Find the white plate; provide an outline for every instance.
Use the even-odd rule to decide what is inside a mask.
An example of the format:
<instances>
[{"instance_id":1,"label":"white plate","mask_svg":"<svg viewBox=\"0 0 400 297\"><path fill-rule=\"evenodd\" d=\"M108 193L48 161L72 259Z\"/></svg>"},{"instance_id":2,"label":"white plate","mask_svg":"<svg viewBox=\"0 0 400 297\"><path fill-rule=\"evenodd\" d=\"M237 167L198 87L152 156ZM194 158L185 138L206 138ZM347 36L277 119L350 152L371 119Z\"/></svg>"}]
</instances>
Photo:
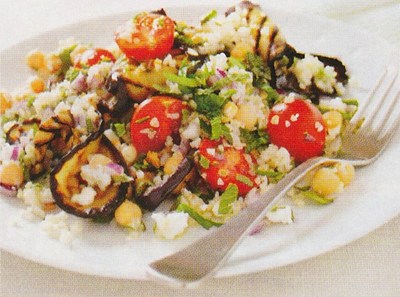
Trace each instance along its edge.
<instances>
[{"instance_id":1,"label":"white plate","mask_svg":"<svg viewBox=\"0 0 400 297\"><path fill-rule=\"evenodd\" d=\"M393 143L374 165L357 170L357 177L353 184L342 193L334 203L328 206L309 206L295 209L296 221L293 225L272 226L261 233L247 238L224 267L218 272L217 277L236 275L264 270L292 263L318 255L346 244L365 235L399 214L400 210L400 200L397 196L400 191L399 176L400 160L397 155L400 145L400 135L396 135ZM149 225L147 233L138 240L126 241L126 232L112 225L98 225L86 223L82 238L76 239L70 247L50 238L40 229L39 224L26 221L18 228L11 223L24 207L17 199L0 197L0 248L25 258L54 267L93 275L131 279L147 279L145 269L149 262L176 251L205 233L202 229L193 229L182 239L174 241L163 241L155 239ZM367 90L377 78L384 65L399 64L396 51L382 40L341 24L324 19L268 9L267 13L281 28L289 43L293 45L299 50L337 56L345 62L351 75L357 82L357 87L353 87L350 93L362 100ZM98 46L110 44L115 27L134 14L130 12L95 19L63 27L26 40L1 52L0 79L1 88L11 90L22 85L29 73L24 65L24 57L30 49L39 48L45 51L50 51L55 49L59 40L74 36L77 40ZM172 7L167 10L168 14L177 20L196 21L198 17L213 8L202 6L189 9L182 7Z\"/></svg>"}]
</instances>

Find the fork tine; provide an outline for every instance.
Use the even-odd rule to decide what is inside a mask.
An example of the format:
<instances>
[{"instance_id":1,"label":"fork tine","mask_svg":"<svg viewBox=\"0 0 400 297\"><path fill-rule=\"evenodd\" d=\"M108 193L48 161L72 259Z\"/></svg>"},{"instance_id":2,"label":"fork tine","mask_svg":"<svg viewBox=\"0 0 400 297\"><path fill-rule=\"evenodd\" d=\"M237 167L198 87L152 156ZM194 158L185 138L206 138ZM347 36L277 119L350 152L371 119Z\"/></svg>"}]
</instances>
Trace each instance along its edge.
<instances>
[{"instance_id":1,"label":"fork tine","mask_svg":"<svg viewBox=\"0 0 400 297\"><path fill-rule=\"evenodd\" d=\"M396 108L396 105L400 103L398 101L400 94L400 88L395 95L391 97L391 101L388 108L388 113L384 116L386 116L386 120L380 120L380 125L375 129L380 132L386 132L391 126L389 125L391 122L392 117L394 117L394 122L397 122L397 118L399 117L399 112L400 112L399 108Z\"/></svg>"},{"instance_id":2,"label":"fork tine","mask_svg":"<svg viewBox=\"0 0 400 297\"><path fill-rule=\"evenodd\" d=\"M392 100L397 96L392 97L388 97L389 93L393 87L398 75L398 71L395 69L393 69L394 73L390 77L387 83L384 80L392 73L387 68L381 76L379 80L377 85L372 89L367 98L367 102L362 109L358 114L357 120L362 119L360 118L365 117L363 124L364 129L372 129L374 122L382 123L386 122L381 119L381 117L386 115L389 111L387 107L388 106L392 107L396 100ZM385 103L383 106L382 103L386 101L387 98L391 99L389 104ZM382 89L381 84L385 83L385 85Z\"/></svg>"},{"instance_id":3,"label":"fork tine","mask_svg":"<svg viewBox=\"0 0 400 297\"><path fill-rule=\"evenodd\" d=\"M357 121L361 119L361 114L362 116L370 105L373 100L370 100L376 97L375 96L375 95L380 86L387 74L388 70L386 67L385 69L380 76L377 82L374 86L369 92L366 98L367 98L367 100L365 104L360 108L359 109L357 113L353 118L353 120Z\"/></svg>"}]
</instances>

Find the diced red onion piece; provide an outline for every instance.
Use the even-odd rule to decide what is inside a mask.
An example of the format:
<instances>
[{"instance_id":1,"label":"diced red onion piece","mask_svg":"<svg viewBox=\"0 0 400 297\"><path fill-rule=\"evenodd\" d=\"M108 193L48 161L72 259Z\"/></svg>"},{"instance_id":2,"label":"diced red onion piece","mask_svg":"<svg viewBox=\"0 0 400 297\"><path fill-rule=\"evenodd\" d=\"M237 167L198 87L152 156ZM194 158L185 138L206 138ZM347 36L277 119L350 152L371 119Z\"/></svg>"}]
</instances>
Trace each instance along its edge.
<instances>
[{"instance_id":1,"label":"diced red onion piece","mask_svg":"<svg viewBox=\"0 0 400 297\"><path fill-rule=\"evenodd\" d=\"M12 152L11 156L11 160L15 161L18 160L20 150L19 146L14 146Z\"/></svg>"},{"instance_id":2,"label":"diced red onion piece","mask_svg":"<svg viewBox=\"0 0 400 297\"><path fill-rule=\"evenodd\" d=\"M82 92L86 90L87 89L87 85L86 78L81 72L73 81L71 84L71 87L78 92Z\"/></svg>"},{"instance_id":3,"label":"diced red onion piece","mask_svg":"<svg viewBox=\"0 0 400 297\"><path fill-rule=\"evenodd\" d=\"M17 191L16 187L4 185L0 184L0 195L5 196L12 197L16 197L17 193Z\"/></svg>"},{"instance_id":4,"label":"diced red onion piece","mask_svg":"<svg viewBox=\"0 0 400 297\"><path fill-rule=\"evenodd\" d=\"M110 163L106 165L107 167L107 168L111 169L114 173L119 174L123 174L124 172L124 168L118 164L116 163Z\"/></svg>"}]
</instances>

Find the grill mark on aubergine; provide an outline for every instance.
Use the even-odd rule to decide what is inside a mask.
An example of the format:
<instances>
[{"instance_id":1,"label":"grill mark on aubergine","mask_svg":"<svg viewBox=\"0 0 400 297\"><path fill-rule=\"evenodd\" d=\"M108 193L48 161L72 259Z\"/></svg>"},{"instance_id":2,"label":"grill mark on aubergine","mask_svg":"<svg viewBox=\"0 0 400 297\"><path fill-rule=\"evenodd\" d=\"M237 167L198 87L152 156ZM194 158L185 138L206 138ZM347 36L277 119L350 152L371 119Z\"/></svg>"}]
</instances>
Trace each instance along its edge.
<instances>
[{"instance_id":1,"label":"grill mark on aubergine","mask_svg":"<svg viewBox=\"0 0 400 297\"><path fill-rule=\"evenodd\" d=\"M259 50L259 46L261 37L261 31L264 26L264 25L268 20L268 16L265 15L262 19L258 28L256 37L255 42L256 46L255 44L256 53L260 55L262 58L262 55Z\"/></svg>"},{"instance_id":2,"label":"grill mark on aubergine","mask_svg":"<svg viewBox=\"0 0 400 297\"><path fill-rule=\"evenodd\" d=\"M273 48L275 39L276 38L278 34L278 30L277 26L274 25L272 33L269 36L269 43L267 55L267 61L270 61L272 48Z\"/></svg>"}]
</instances>

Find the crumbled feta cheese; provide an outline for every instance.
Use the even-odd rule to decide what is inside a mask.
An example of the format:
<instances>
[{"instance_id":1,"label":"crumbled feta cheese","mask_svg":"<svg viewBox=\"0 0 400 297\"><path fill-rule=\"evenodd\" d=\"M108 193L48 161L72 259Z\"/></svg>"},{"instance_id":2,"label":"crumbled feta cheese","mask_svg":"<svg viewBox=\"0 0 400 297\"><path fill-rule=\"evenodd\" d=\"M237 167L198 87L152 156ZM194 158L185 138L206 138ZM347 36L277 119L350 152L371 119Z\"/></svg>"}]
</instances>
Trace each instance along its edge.
<instances>
[{"instance_id":1,"label":"crumbled feta cheese","mask_svg":"<svg viewBox=\"0 0 400 297\"><path fill-rule=\"evenodd\" d=\"M189 217L187 213L179 212L173 212L166 214L160 212L158 213L154 213L150 216L155 222L154 232L159 236L166 239L173 239L184 233L188 226L188 219Z\"/></svg>"},{"instance_id":2,"label":"crumbled feta cheese","mask_svg":"<svg viewBox=\"0 0 400 297\"><path fill-rule=\"evenodd\" d=\"M290 206L276 206L266 214L266 217L270 222L275 223L292 224L294 221L294 217L293 212Z\"/></svg>"},{"instance_id":3,"label":"crumbled feta cheese","mask_svg":"<svg viewBox=\"0 0 400 297\"><path fill-rule=\"evenodd\" d=\"M82 189L82 191L78 194L74 194L71 199L72 202L77 203L83 206L86 206L91 204L94 202L96 194L96 191L91 187L86 187Z\"/></svg>"},{"instance_id":4,"label":"crumbled feta cheese","mask_svg":"<svg viewBox=\"0 0 400 297\"><path fill-rule=\"evenodd\" d=\"M74 220L71 222L72 218L68 214L63 211L56 214L50 214L46 215L45 219L41 223L41 227L47 234L51 238L56 239L65 244L70 244L76 236L80 234L83 228L81 220Z\"/></svg>"},{"instance_id":5,"label":"crumbled feta cheese","mask_svg":"<svg viewBox=\"0 0 400 297\"><path fill-rule=\"evenodd\" d=\"M267 148L262 151L257 161L260 169L264 170L278 169L278 171L284 173L289 171L292 167L290 155L288 151L283 147L278 148L276 145L270 144Z\"/></svg>"},{"instance_id":6,"label":"crumbled feta cheese","mask_svg":"<svg viewBox=\"0 0 400 297\"><path fill-rule=\"evenodd\" d=\"M88 184L88 185L92 187L97 186L103 191L112 183L111 173L103 168L105 166L97 166L93 167L89 165L83 165L81 168L81 176Z\"/></svg>"},{"instance_id":7,"label":"crumbled feta cheese","mask_svg":"<svg viewBox=\"0 0 400 297\"><path fill-rule=\"evenodd\" d=\"M183 131L181 134L184 139L194 140L198 138L200 135L200 121L198 117L197 117L193 119L189 124Z\"/></svg>"},{"instance_id":8,"label":"crumbled feta cheese","mask_svg":"<svg viewBox=\"0 0 400 297\"><path fill-rule=\"evenodd\" d=\"M274 125L278 125L279 123L279 116L277 115L273 115L275 116L272 116L270 123Z\"/></svg>"},{"instance_id":9,"label":"crumbled feta cheese","mask_svg":"<svg viewBox=\"0 0 400 297\"><path fill-rule=\"evenodd\" d=\"M149 123L151 127L156 128L160 127L160 125L159 121L157 117L153 117L150 121L150 123Z\"/></svg>"}]
</instances>

